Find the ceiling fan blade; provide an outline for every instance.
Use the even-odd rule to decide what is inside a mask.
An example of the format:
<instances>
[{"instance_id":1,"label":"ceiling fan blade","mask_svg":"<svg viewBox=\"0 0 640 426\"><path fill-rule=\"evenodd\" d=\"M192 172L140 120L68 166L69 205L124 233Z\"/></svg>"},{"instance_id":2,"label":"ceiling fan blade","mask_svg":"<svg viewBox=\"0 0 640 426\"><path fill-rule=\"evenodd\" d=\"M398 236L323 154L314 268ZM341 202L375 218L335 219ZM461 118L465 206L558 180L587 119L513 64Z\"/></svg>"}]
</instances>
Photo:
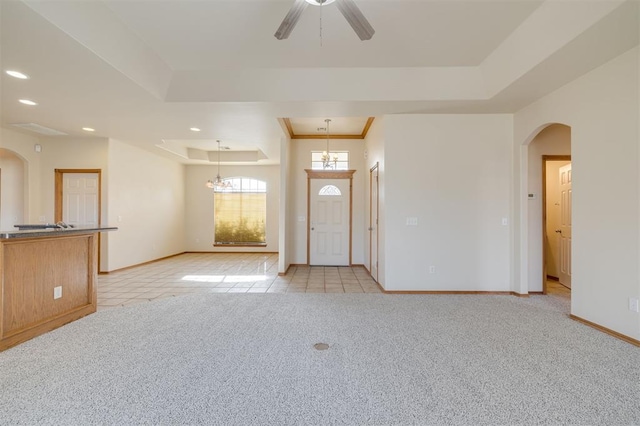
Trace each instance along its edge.
<instances>
[{"instance_id":1,"label":"ceiling fan blade","mask_svg":"<svg viewBox=\"0 0 640 426\"><path fill-rule=\"evenodd\" d=\"M295 0L295 1L291 8L285 17L280 26L274 35L278 40L287 39L297 23L302 13L309 4L304 0Z\"/></svg>"},{"instance_id":2,"label":"ceiling fan blade","mask_svg":"<svg viewBox=\"0 0 640 426\"><path fill-rule=\"evenodd\" d=\"M353 0L339 0L335 2L337 7L361 40L367 40L371 39L375 32L375 31L368 21L364 16Z\"/></svg>"}]
</instances>

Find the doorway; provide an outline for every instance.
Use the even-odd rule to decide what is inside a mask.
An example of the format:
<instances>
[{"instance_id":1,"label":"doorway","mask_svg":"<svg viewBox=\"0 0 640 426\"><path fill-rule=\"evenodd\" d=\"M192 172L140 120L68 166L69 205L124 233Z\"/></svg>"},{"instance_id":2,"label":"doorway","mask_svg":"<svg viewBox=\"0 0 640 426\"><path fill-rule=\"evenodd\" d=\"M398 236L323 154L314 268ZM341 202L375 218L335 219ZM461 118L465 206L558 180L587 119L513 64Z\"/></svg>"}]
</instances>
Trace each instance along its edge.
<instances>
[{"instance_id":1,"label":"doorway","mask_svg":"<svg viewBox=\"0 0 640 426\"><path fill-rule=\"evenodd\" d=\"M542 173L543 183L543 228L543 294L570 294L571 284L571 245L572 237L571 233L572 187L571 155L543 155L543 169Z\"/></svg>"},{"instance_id":2,"label":"doorway","mask_svg":"<svg viewBox=\"0 0 640 426\"><path fill-rule=\"evenodd\" d=\"M101 171L98 169L55 169L55 213L54 218L55 222L62 221L70 225L77 226L85 226L96 227L101 225Z\"/></svg>"},{"instance_id":3,"label":"doorway","mask_svg":"<svg viewBox=\"0 0 640 426\"><path fill-rule=\"evenodd\" d=\"M55 169L55 192L54 201L55 205L54 218L56 223L61 221L74 226L96 227L101 226L101 169ZM98 233L98 272L101 271L101 249L102 242L101 233Z\"/></svg>"},{"instance_id":4,"label":"doorway","mask_svg":"<svg viewBox=\"0 0 640 426\"><path fill-rule=\"evenodd\" d=\"M14 226L17 224L27 223L28 209L28 164L26 160L15 152L7 149L0 148L0 167L2 176L0 182L0 228L4 231L14 230Z\"/></svg>"},{"instance_id":5,"label":"doorway","mask_svg":"<svg viewBox=\"0 0 640 426\"><path fill-rule=\"evenodd\" d=\"M352 261L352 182L354 170L327 171L311 170L307 169L307 241L307 264L319 266L350 266Z\"/></svg>"}]
</instances>

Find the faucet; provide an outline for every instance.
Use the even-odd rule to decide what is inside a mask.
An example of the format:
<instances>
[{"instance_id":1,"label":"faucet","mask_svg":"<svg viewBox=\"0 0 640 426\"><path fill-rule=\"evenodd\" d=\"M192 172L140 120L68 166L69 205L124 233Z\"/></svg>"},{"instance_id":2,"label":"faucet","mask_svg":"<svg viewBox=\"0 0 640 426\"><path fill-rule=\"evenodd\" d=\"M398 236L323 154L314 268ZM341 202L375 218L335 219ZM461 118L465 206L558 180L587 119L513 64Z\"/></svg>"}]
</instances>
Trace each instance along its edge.
<instances>
[{"instance_id":1,"label":"faucet","mask_svg":"<svg viewBox=\"0 0 640 426\"><path fill-rule=\"evenodd\" d=\"M66 229L69 228L73 228L74 226L75 225L70 225L62 221L60 221L55 224L58 228L62 228Z\"/></svg>"}]
</instances>

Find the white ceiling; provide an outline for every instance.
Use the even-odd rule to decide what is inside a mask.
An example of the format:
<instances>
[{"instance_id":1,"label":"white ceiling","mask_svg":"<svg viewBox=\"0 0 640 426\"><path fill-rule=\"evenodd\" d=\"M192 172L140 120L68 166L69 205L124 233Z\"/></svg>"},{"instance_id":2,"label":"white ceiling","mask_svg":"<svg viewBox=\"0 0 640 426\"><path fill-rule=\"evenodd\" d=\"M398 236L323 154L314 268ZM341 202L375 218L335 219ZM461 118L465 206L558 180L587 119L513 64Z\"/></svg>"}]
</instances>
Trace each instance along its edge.
<instances>
[{"instance_id":1,"label":"white ceiling","mask_svg":"<svg viewBox=\"0 0 640 426\"><path fill-rule=\"evenodd\" d=\"M324 118L333 118L331 133L347 133L368 117L399 113L467 113L512 112L638 44L638 1L536 0L355 0L376 31L371 41L360 41L334 6L307 7L288 40L278 41L272 36L294 1L290 0L146 0L22 1L0 0L1 70L16 69L30 75L30 80L17 80L3 73L1 79L1 125L11 128L13 123L37 123L78 137L87 137L84 125L97 129L93 136L114 138L185 163L205 162L183 155L189 148L207 152L216 150L216 138L235 151L254 152L258 164L278 164L280 140L286 134L277 118L289 117L309 130L325 126ZM25 97L39 103L33 108L16 102ZM202 132L191 132L189 127L199 127ZM322 40L319 33L322 12Z\"/></svg>"}]
</instances>

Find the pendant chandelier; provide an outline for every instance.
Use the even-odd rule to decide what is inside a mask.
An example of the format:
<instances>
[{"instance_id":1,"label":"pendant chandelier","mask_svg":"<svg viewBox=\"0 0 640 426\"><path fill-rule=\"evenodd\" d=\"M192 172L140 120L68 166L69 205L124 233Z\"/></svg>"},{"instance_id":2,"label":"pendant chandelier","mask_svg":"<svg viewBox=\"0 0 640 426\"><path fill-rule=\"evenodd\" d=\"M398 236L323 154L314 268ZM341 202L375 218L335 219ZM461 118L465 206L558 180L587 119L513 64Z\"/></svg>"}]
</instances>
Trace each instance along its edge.
<instances>
[{"instance_id":1,"label":"pendant chandelier","mask_svg":"<svg viewBox=\"0 0 640 426\"><path fill-rule=\"evenodd\" d=\"M232 186L230 182L222 179L220 175L220 151L221 149L220 144L220 140L217 140L218 148L218 163L217 174L215 180L208 180L206 184L207 187L215 191L222 190L229 188Z\"/></svg>"},{"instance_id":2,"label":"pendant chandelier","mask_svg":"<svg viewBox=\"0 0 640 426\"><path fill-rule=\"evenodd\" d=\"M321 158L322 160L323 169L336 169L337 167L338 156L334 153L332 158L329 148L329 127L331 120L329 119L325 119L326 125L326 149L323 153Z\"/></svg>"}]
</instances>

